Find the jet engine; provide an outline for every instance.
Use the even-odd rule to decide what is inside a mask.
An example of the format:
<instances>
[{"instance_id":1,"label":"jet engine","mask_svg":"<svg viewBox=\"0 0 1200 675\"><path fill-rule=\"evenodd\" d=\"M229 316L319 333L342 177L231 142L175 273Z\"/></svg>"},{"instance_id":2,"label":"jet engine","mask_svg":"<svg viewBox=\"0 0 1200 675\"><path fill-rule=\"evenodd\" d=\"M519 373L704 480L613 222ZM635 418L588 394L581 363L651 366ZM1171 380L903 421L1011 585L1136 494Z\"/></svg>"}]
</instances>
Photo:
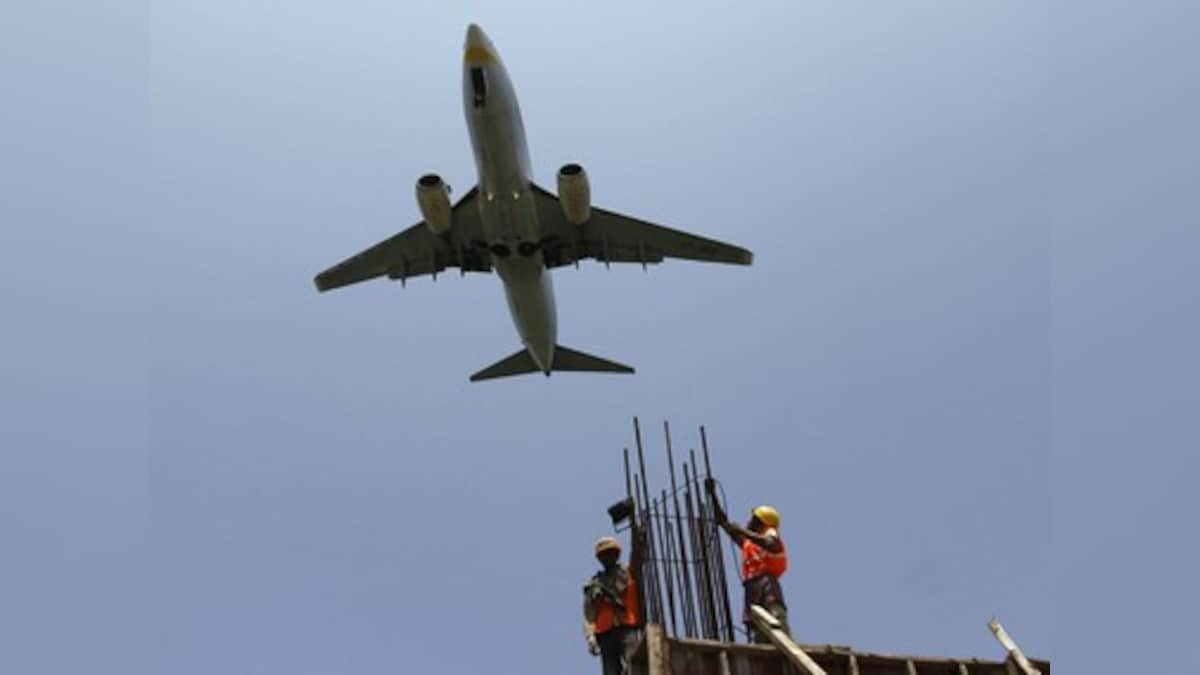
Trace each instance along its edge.
<instances>
[{"instance_id":1,"label":"jet engine","mask_svg":"<svg viewBox=\"0 0 1200 675\"><path fill-rule=\"evenodd\" d=\"M582 225L590 218L590 188L587 176L582 166L575 163L570 163L562 166L557 175L557 189L561 208L567 221L575 225Z\"/></svg>"},{"instance_id":2,"label":"jet engine","mask_svg":"<svg viewBox=\"0 0 1200 675\"><path fill-rule=\"evenodd\" d=\"M416 196L420 211L428 228L436 235L440 235L446 232L451 226L451 206L449 198L449 186L445 184L439 175L430 173L422 176L418 180L416 186Z\"/></svg>"}]
</instances>

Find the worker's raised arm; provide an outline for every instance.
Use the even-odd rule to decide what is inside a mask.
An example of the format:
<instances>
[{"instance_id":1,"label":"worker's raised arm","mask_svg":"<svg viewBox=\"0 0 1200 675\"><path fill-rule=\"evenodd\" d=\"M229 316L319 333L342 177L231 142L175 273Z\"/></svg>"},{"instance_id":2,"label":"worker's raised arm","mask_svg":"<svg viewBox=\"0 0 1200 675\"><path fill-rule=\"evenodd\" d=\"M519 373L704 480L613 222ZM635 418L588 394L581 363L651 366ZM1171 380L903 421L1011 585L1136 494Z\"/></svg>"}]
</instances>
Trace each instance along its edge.
<instances>
[{"instance_id":1,"label":"worker's raised arm","mask_svg":"<svg viewBox=\"0 0 1200 675\"><path fill-rule=\"evenodd\" d=\"M734 542L740 546L744 540L744 535L746 531L735 523L730 522L727 520L719 520L718 524L729 536Z\"/></svg>"},{"instance_id":2,"label":"worker's raised arm","mask_svg":"<svg viewBox=\"0 0 1200 675\"><path fill-rule=\"evenodd\" d=\"M740 545L747 540L773 553L778 553L782 548L778 538L773 533L769 534L758 533L729 520L724 510L717 499L715 481L710 478L705 480L706 488L712 500L715 521L731 538L734 542Z\"/></svg>"},{"instance_id":3,"label":"worker's raised arm","mask_svg":"<svg viewBox=\"0 0 1200 675\"><path fill-rule=\"evenodd\" d=\"M716 492L715 482L712 478L708 478L705 482L706 488L712 502L714 519L717 525L721 527L731 538L736 543L740 545L748 532L735 523L731 523L728 518L717 497Z\"/></svg>"},{"instance_id":4,"label":"worker's raised arm","mask_svg":"<svg viewBox=\"0 0 1200 675\"><path fill-rule=\"evenodd\" d=\"M757 545L762 547L772 553L777 553L782 550L778 537L773 534L766 534L755 532L735 523L730 521L725 521L721 526L730 536L734 541L740 544L745 540L749 540Z\"/></svg>"}]
</instances>

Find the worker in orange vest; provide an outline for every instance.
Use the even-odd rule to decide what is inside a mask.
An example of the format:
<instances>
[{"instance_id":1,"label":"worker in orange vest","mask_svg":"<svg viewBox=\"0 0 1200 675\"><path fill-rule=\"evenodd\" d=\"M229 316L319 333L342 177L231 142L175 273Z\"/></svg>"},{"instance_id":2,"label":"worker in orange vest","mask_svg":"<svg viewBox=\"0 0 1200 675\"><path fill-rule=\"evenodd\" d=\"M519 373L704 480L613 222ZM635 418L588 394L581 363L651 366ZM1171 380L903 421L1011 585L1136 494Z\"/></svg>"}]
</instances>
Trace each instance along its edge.
<instances>
[{"instance_id":1,"label":"worker in orange vest","mask_svg":"<svg viewBox=\"0 0 1200 675\"><path fill-rule=\"evenodd\" d=\"M759 605L777 619L784 631L790 633L787 618L787 609L779 579L787 570L787 556L783 541L779 534L780 515L776 509L770 506L762 505L753 509L748 523L744 527L729 520L714 495L714 516L717 522L741 548L742 576L744 591L744 604L743 619L752 642L761 643L769 642L768 636L757 630L751 616L750 606ZM710 482L709 491L714 492Z\"/></svg>"},{"instance_id":2,"label":"worker in orange vest","mask_svg":"<svg viewBox=\"0 0 1200 675\"><path fill-rule=\"evenodd\" d=\"M638 643L640 620L637 584L637 574L641 561L641 538L635 531L629 567L619 565L621 545L614 537L603 537L596 542L594 552L602 567L585 585L583 608L585 636L590 654L602 657L602 675L622 675Z\"/></svg>"}]
</instances>

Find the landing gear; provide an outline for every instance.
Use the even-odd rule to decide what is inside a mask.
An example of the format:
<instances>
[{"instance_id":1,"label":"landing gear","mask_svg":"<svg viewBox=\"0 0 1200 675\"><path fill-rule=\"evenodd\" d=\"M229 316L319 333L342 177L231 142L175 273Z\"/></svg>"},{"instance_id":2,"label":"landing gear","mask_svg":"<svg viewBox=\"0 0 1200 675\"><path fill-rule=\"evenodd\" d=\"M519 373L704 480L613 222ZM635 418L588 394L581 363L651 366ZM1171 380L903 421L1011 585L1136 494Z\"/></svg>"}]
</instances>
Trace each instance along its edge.
<instances>
[{"instance_id":1,"label":"landing gear","mask_svg":"<svg viewBox=\"0 0 1200 675\"><path fill-rule=\"evenodd\" d=\"M516 253L523 257L527 258L533 256L537 251L541 249L541 244L538 242L523 241L516 244ZM498 258L507 258L513 255L513 249L507 244L500 241L489 246L488 249L492 254Z\"/></svg>"}]
</instances>

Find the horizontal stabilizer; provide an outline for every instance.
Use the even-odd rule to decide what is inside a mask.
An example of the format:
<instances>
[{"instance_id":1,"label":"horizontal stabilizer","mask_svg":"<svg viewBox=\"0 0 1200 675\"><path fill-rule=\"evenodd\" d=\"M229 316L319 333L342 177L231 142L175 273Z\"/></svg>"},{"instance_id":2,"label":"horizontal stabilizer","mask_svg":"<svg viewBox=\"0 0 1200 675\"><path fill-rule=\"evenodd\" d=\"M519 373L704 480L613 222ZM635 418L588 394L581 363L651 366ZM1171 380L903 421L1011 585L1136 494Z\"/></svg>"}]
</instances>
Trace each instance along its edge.
<instances>
[{"instance_id":1,"label":"horizontal stabilizer","mask_svg":"<svg viewBox=\"0 0 1200 675\"><path fill-rule=\"evenodd\" d=\"M634 368L561 346L556 346L552 371L634 373ZM538 372L539 368L527 350L523 349L474 374L469 378L472 382Z\"/></svg>"},{"instance_id":2,"label":"horizontal stabilizer","mask_svg":"<svg viewBox=\"0 0 1200 675\"><path fill-rule=\"evenodd\" d=\"M526 349L522 349L512 355L505 358L472 375L469 380L473 382L541 371Z\"/></svg>"},{"instance_id":3,"label":"horizontal stabilizer","mask_svg":"<svg viewBox=\"0 0 1200 675\"><path fill-rule=\"evenodd\" d=\"M634 368L561 346L556 346L552 371L603 372L626 373L634 373Z\"/></svg>"}]
</instances>

